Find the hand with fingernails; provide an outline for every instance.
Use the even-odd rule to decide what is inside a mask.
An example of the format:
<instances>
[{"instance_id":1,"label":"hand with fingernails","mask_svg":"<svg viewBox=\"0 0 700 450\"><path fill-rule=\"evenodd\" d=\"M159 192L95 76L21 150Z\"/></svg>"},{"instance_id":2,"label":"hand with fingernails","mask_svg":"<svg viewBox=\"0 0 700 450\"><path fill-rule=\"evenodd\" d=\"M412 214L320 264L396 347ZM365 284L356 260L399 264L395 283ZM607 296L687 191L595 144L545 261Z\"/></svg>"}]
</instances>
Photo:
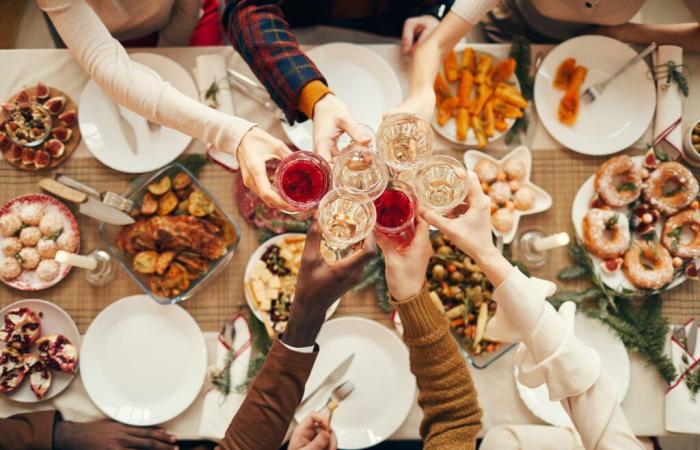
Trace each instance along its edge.
<instances>
[{"instance_id":1,"label":"hand with fingernails","mask_svg":"<svg viewBox=\"0 0 700 450\"><path fill-rule=\"evenodd\" d=\"M441 22L435 17L431 15L423 15L409 18L404 23L402 37L401 51L405 54L411 54L417 46L426 40L431 33Z\"/></svg>"},{"instance_id":2,"label":"hand with fingernails","mask_svg":"<svg viewBox=\"0 0 700 450\"><path fill-rule=\"evenodd\" d=\"M337 145L338 139L343 133L347 133L353 141L363 144L367 144L371 141L372 137L368 130L364 127L356 122L346 105L334 95L329 92L314 105L313 122L313 137L315 152L329 160L339 152Z\"/></svg>"},{"instance_id":3,"label":"hand with fingernails","mask_svg":"<svg viewBox=\"0 0 700 450\"><path fill-rule=\"evenodd\" d=\"M327 417L312 411L294 431L290 439L288 450L337 450L337 440L335 434L330 428Z\"/></svg>"},{"instance_id":4,"label":"hand with fingernails","mask_svg":"<svg viewBox=\"0 0 700 450\"><path fill-rule=\"evenodd\" d=\"M159 428L134 427L108 420L102 420L93 422L83 422L57 421L54 426L53 441L53 450L92 450L96 449L109 450L125 450L129 449L142 450L177 450L176 438Z\"/></svg>"}]
</instances>

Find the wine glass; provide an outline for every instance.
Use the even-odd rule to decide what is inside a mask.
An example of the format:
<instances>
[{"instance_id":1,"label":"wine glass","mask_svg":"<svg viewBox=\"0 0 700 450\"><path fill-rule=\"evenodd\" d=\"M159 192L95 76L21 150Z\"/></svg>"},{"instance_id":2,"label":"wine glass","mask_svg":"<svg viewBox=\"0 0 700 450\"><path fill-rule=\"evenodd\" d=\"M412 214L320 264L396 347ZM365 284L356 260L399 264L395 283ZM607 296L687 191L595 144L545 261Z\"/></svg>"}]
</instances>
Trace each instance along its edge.
<instances>
[{"instance_id":1,"label":"wine glass","mask_svg":"<svg viewBox=\"0 0 700 450\"><path fill-rule=\"evenodd\" d=\"M432 153L434 134L429 122L416 115L404 113L392 114L383 120L377 132L376 140L379 153L390 168L394 171L399 173L413 170L422 164Z\"/></svg>"},{"instance_id":2,"label":"wine glass","mask_svg":"<svg viewBox=\"0 0 700 450\"><path fill-rule=\"evenodd\" d=\"M365 194L372 200L376 199L385 189L389 179L389 174L387 166L379 155L369 147L356 142L350 142L333 161L334 186L344 188L351 192L358 194Z\"/></svg>"},{"instance_id":3,"label":"wine glass","mask_svg":"<svg viewBox=\"0 0 700 450\"><path fill-rule=\"evenodd\" d=\"M333 259L338 260L350 253L356 244L362 241L371 233L376 221L376 211L371 199L365 194L352 192L342 187L330 191L324 196L319 205L318 212L318 219L326 246L333 253Z\"/></svg>"},{"instance_id":4,"label":"wine glass","mask_svg":"<svg viewBox=\"0 0 700 450\"><path fill-rule=\"evenodd\" d=\"M413 180L413 184L420 202L426 207L440 214L445 214L452 210L464 200L467 194L466 173L465 168L459 160L446 155L433 155L418 169Z\"/></svg>"},{"instance_id":5,"label":"wine glass","mask_svg":"<svg viewBox=\"0 0 700 450\"><path fill-rule=\"evenodd\" d=\"M343 132L339 137L336 143L337 149L343 149L353 144L358 144L347 132ZM374 130L369 126L365 124L358 124L358 126L364 129L367 133L371 137L369 142L365 144L359 144L369 147L370 149L374 149L376 140L376 136Z\"/></svg>"},{"instance_id":6,"label":"wine glass","mask_svg":"<svg viewBox=\"0 0 700 450\"><path fill-rule=\"evenodd\" d=\"M325 159L315 153L307 151L296 151L280 161L275 173L274 184L281 197L287 202L300 211L312 209L318 205L325 194L331 189L332 181L332 171Z\"/></svg>"},{"instance_id":7,"label":"wine glass","mask_svg":"<svg viewBox=\"0 0 700 450\"><path fill-rule=\"evenodd\" d=\"M377 216L375 229L377 233L385 236L395 243L398 248L403 248L409 245L415 234L415 221L417 206L417 199L411 187L406 183L396 179L392 179L388 183L386 188L378 198L374 200L374 204Z\"/></svg>"}]
</instances>

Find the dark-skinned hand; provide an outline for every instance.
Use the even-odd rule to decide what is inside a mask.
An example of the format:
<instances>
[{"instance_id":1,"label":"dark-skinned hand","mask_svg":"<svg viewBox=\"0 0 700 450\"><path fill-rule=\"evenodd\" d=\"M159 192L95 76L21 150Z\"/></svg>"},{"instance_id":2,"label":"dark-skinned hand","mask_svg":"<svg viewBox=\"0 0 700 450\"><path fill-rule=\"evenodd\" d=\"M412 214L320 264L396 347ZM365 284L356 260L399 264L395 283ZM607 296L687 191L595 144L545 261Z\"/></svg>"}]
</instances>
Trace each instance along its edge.
<instances>
[{"instance_id":1,"label":"dark-skinned hand","mask_svg":"<svg viewBox=\"0 0 700 450\"><path fill-rule=\"evenodd\" d=\"M176 438L161 429L153 428L132 427L108 420L103 420L92 422L82 422L60 421L54 425L53 449L58 450L92 450L96 449L107 450L125 450L129 449L148 450L177 450Z\"/></svg>"}]
</instances>

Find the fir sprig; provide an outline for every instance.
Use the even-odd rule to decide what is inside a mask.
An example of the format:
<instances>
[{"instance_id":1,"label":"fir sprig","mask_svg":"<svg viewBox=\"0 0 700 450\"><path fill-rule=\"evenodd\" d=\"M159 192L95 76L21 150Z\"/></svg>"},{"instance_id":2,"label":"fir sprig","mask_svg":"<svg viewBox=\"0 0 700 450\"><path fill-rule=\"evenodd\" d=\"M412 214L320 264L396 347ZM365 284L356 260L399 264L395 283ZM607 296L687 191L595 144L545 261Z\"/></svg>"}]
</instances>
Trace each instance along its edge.
<instances>
[{"instance_id":1,"label":"fir sprig","mask_svg":"<svg viewBox=\"0 0 700 450\"><path fill-rule=\"evenodd\" d=\"M262 367L268 352L272 344L272 342L263 323L257 319L249 308L248 315L248 325L251 334L252 350L256 355L252 358L249 364L245 381L236 386L236 391L240 393L246 392Z\"/></svg>"},{"instance_id":2,"label":"fir sprig","mask_svg":"<svg viewBox=\"0 0 700 450\"><path fill-rule=\"evenodd\" d=\"M679 89L683 96L688 97L689 93L689 87L688 82L685 76L682 71L683 65L679 65L671 60L666 63L667 77L666 82L669 86L671 82L676 83Z\"/></svg>"},{"instance_id":3,"label":"fir sprig","mask_svg":"<svg viewBox=\"0 0 700 450\"><path fill-rule=\"evenodd\" d=\"M534 78L530 75L532 54L530 42L524 37L519 35L515 37L512 43L509 56L516 61L515 73L519 83L522 95L526 100L531 101L533 97ZM526 132L529 124L529 118L526 111L523 116L517 119L506 135L506 144L509 145L520 141L520 136Z\"/></svg>"}]
</instances>

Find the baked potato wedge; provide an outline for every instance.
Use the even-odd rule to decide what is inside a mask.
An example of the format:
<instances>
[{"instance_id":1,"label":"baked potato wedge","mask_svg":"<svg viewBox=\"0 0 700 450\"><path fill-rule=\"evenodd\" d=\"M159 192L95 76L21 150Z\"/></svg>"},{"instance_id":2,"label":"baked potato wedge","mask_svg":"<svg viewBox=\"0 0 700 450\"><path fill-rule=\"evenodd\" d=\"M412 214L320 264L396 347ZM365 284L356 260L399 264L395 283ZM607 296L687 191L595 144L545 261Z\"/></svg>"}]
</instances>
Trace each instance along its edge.
<instances>
[{"instance_id":1,"label":"baked potato wedge","mask_svg":"<svg viewBox=\"0 0 700 450\"><path fill-rule=\"evenodd\" d=\"M199 217L203 217L209 215L213 213L215 209L214 203L201 191L195 190L190 194L189 199L188 211L192 216Z\"/></svg>"},{"instance_id":2,"label":"baked potato wedge","mask_svg":"<svg viewBox=\"0 0 700 450\"><path fill-rule=\"evenodd\" d=\"M159 196L163 195L171 189L172 185L171 180L169 176L165 176L159 180L155 181L151 183L147 186L148 191L154 195Z\"/></svg>"},{"instance_id":3,"label":"baked potato wedge","mask_svg":"<svg viewBox=\"0 0 700 450\"><path fill-rule=\"evenodd\" d=\"M169 191L158 199L158 209L157 211L159 216L164 216L168 215L176 209L178 205L178 200L176 196L172 191Z\"/></svg>"},{"instance_id":4,"label":"baked potato wedge","mask_svg":"<svg viewBox=\"0 0 700 450\"><path fill-rule=\"evenodd\" d=\"M192 180L190 176L184 172L179 172L174 176L172 184L174 190L181 190L188 187L192 184Z\"/></svg>"},{"instance_id":5,"label":"baked potato wedge","mask_svg":"<svg viewBox=\"0 0 700 450\"><path fill-rule=\"evenodd\" d=\"M158 208L158 202L157 198L153 196L149 191L143 197L140 209L140 214L148 216L155 214Z\"/></svg>"},{"instance_id":6,"label":"baked potato wedge","mask_svg":"<svg viewBox=\"0 0 700 450\"><path fill-rule=\"evenodd\" d=\"M147 250L137 253L134 257L132 264L134 271L144 274L153 274L156 270L156 265L159 255L156 251Z\"/></svg>"}]
</instances>

